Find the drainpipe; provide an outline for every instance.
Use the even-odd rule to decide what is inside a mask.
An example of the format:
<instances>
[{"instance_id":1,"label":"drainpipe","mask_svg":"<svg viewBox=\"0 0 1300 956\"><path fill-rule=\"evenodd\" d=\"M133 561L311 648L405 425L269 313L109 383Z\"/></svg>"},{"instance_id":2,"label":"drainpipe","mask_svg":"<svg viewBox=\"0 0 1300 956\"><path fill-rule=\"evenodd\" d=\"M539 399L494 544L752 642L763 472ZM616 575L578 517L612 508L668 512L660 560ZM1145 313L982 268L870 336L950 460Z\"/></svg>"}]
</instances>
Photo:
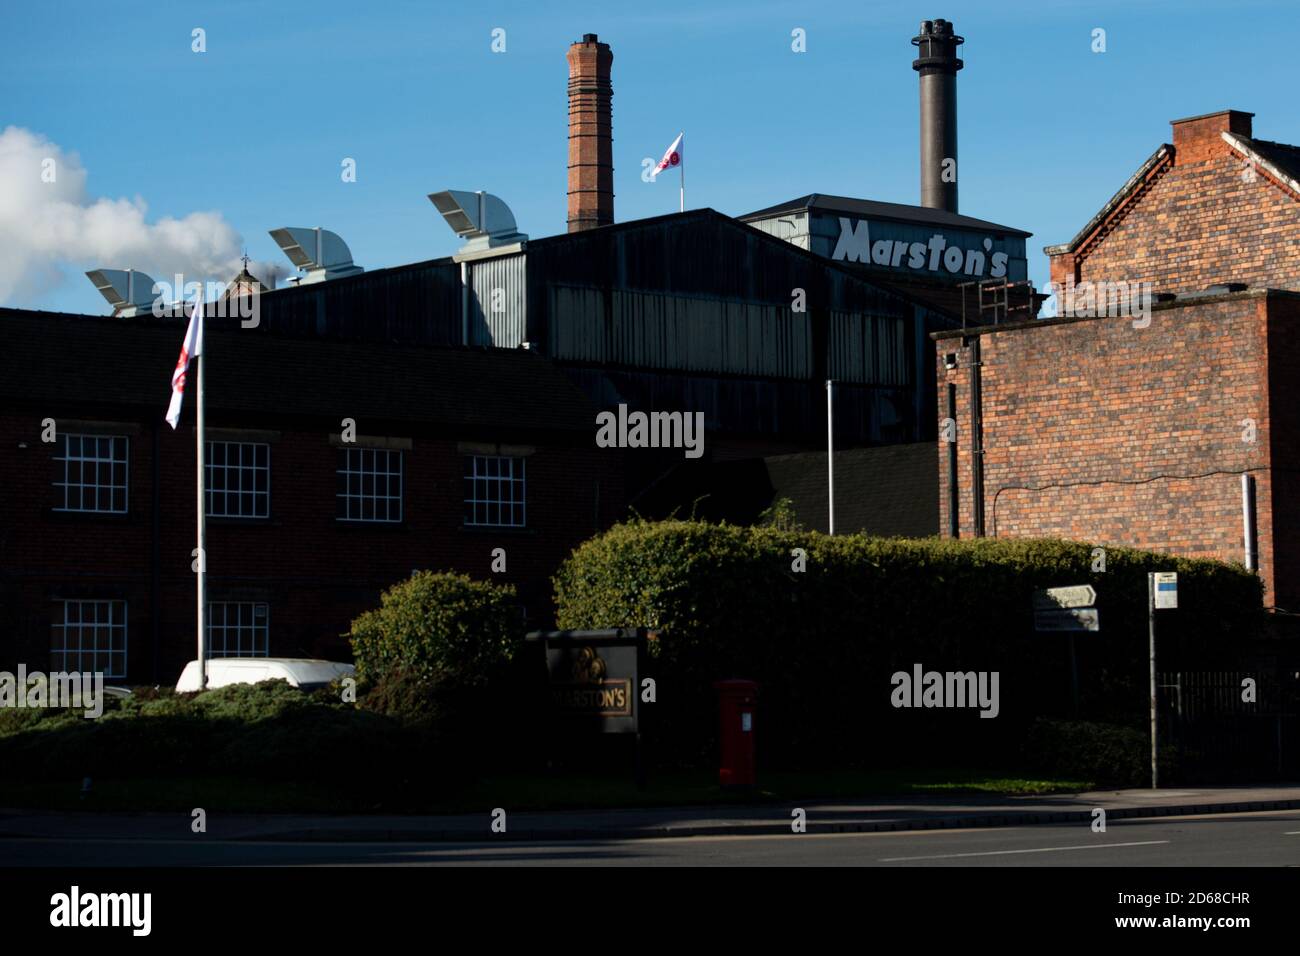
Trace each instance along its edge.
<instances>
[{"instance_id":1,"label":"drainpipe","mask_svg":"<svg viewBox=\"0 0 1300 956\"><path fill-rule=\"evenodd\" d=\"M982 424L982 381L981 336L975 335L970 338L970 382L972 482L972 510L973 534L977 537L985 536L984 491Z\"/></svg>"},{"instance_id":2,"label":"drainpipe","mask_svg":"<svg viewBox=\"0 0 1300 956\"><path fill-rule=\"evenodd\" d=\"M954 440L947 442L948 511L948 524L949 536L955 540L960 535L958 473L958 451L957 444ZM957 412L956 384L950 382L947 387L947 416L955 425Z\"/></svg>"},{"instance_id":3,"label":"drainpipe","mask_svg":"<svg viewBox=\"0 0 1300 956\"><path fill-rule=\"evenodd\" d=\"M460 272L462 287L462 345L470 345L469 332L470 327L469 316L470 295L469 278L469 263L463 260L460 264Z\"/></svg>"},{"instance_id":4,"label":"drainpipe","mask_svg":"<svg viewBox=\"0 0 1300 956\"><path fill-rule=\"evenodd\" d=\"M1242 512L1245 566L1250 571L1258 572L1258 553L1256 511L1256 492L1254 475L1242 474L1241 478L1242 498Z\"/></svg>"}]
</instances>

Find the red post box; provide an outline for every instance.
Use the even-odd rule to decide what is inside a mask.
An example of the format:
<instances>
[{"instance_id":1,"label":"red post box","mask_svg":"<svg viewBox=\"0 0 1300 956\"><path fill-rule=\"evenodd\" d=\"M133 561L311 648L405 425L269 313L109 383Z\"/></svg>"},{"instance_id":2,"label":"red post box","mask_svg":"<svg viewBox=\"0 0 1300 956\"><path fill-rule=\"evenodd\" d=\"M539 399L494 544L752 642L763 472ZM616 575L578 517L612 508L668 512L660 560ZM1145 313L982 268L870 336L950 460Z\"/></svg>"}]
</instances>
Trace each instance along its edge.
<instances>
[{"instance_id":1,"label":"red post box","mask_svg":"<svg viewBox=\"0 0 1300 956\"><path fill-rule=\"evenodd\" d=\"M755 785L755 712L759 684L751 680L731 679L714 683L719 696L720 728L720 757L719 782L724 787L751 787Z\"/></svg>"}]
</instances>

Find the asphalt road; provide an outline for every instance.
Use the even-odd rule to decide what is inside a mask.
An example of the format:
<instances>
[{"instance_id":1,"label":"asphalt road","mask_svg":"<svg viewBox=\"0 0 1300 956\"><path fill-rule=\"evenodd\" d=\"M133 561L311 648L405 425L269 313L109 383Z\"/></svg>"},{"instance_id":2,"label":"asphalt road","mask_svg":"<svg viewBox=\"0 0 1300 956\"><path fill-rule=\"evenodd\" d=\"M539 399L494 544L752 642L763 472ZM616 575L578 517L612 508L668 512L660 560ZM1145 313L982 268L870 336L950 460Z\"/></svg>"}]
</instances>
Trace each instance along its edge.
<instances>
[{"instance_id":1,"label":"asphalt road","mask_svg":"<svg viewBox=\"0 0 1300 956\"><path fill-rule=\"evenodd\" d=\"M803 865L826 866L1139 867L1300 866L1300 810L1113 821L1104 834L1079 823L1021 827L874 833L706 836L669 839L510 842L507 838L460 843L298 842L224 841L204 839L154 840L18 838L0 839L0 866L365 866L774 866Z\"/></svg>"}]
</instances>

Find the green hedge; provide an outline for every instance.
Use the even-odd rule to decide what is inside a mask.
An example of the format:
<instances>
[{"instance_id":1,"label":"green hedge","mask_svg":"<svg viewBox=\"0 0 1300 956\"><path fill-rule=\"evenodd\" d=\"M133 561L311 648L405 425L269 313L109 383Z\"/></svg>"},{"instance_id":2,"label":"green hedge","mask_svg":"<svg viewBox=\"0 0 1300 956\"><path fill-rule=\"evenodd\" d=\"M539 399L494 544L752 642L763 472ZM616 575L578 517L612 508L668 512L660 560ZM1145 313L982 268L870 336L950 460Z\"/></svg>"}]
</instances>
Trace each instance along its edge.
<instances>
[{"instance_id":1,"label":"green hedge","mask_svg":"<svg viewBox=\"0 0 1300 956\"><path fill-rule=\"evenodd\" d=\"M409 775L419 762L411 757L421 741L395 721L342 702L340 693L324 690L309 695L279 680L252 685L233 685L197 694L138 695L109 705L100 719L85 719L81 711L8 711L0 729L0 765L14 769L15 778L79 780L83 777L182 776L225 775L269 779L322 781L346 789L354 782ZM37 720L24 715L39 713Z\"/></svg>"},{"instance_id":2,"label":"green hedge","mask_svg":"<svg viewBox=\"0 0 1300 956\"><path fill-rule=\"evenodd\" d=\"M1081 721L1039 719L1032 722L1026 738L1025 762L1036 771L1072 779L1090 780L1101 786L1132 787L1150 786L1150 731L1129 726ZM1159 759L1162 779L1167 781L1174 766L1174 749L1161 745Z\"/></svg>"},{"instance_id":3,"label":"green hedge","mask_svg":"<svg viewBox=\"0 0 1300 956\"><path fill-rule=\"evenodd\" d=\"M975 758L1014 759L1033 716L1067 716L1071 706L1068 639L1064 634L1034 634L1031 595L1036 588L1091 583L1097 590L1102 632L1076 636L1082 716L1138 725L1146 702L1147 570L1174 570L1180 573L1180 610L1160 613L1161 668L1208 666L1231 659L1234 645L1255 635L1262 623L1261 584L1241 567L1107 547L1105 572L1094 573L1092 545L1058 540L999 540L885 539L671 520L624 523L578 547L554 577L558 624L561 628L652 627L664 632L650 651L659 687L652 731L661 759L695 762L712 757L716 717L712 680L739 676L761 681L759 750L782 763L845 759L863 762ZM889 705L890 675L920 662L927 670L1000 671L1001 716L993 721L950 710L895 710ZM795 548L806 551L806 571L793 570Z\"/></svg>"}]
</instances>

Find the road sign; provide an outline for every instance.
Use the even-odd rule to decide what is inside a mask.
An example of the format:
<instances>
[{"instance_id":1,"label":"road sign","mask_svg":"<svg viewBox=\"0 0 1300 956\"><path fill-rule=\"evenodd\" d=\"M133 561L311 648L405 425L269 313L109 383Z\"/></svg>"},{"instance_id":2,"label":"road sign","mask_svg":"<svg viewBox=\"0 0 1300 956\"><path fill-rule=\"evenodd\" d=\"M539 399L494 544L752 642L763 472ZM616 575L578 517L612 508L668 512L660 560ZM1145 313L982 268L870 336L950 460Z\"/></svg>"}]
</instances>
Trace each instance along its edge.
<instances>
[{"instance_id":1,"label":"road sign","mask_svg":"<svg viewBox=\"0 0 1300 956\"><path fill-rule=\"evenodd\" d=\"M1058 587L1035 591L1033 595L1033 607L1038 610L1051 610L1059 608L1087 608L1095 606L1097 594L1091 585L1077 585L1079 586Z\"/></svg>"},{"instance_id":2,"label":"road sign","mask_svg":"<svg viewBox=\"0 0 1300 956\"><path fill-rule=\"evenodd\" d=\"M1059 608L1052 609L1035 610L1035 630L1042 632L1098 632L1100 628L1098 611L1094 608Z\"/></svg>"},{"instance_id":3,"label":"road sign","mask_svg":"<svg viewBox=\"0 0 1300 956\"><path fill-rule=\"evenodd\" d=\"M1159 609L1178 609L1178 594L1177 573L1167 572L1155 572L1154 577L1154 608Z\"/></svg>"}]
</instances>

